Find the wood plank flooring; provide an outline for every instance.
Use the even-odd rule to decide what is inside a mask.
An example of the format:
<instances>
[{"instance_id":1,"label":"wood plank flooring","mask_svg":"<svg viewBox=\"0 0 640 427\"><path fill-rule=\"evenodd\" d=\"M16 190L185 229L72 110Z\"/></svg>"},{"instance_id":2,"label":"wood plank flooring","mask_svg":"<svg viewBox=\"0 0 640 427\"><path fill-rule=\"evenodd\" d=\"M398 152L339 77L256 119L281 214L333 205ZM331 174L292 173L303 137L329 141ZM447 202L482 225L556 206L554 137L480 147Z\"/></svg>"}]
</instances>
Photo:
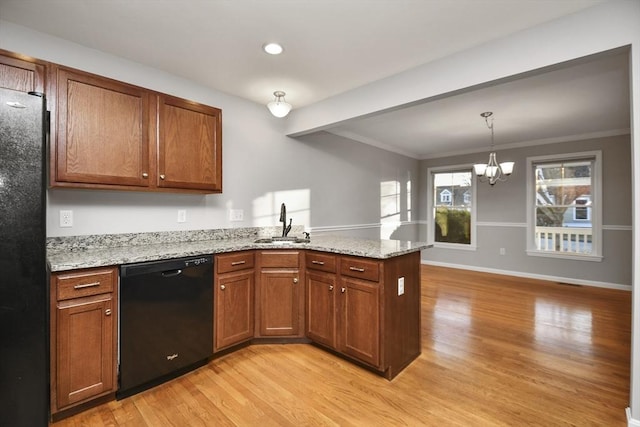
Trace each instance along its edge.
<instances>
[{"instance_id":1,"label":"wood plank flooring","mask_svg":"<svg viewBox=\"0 0 640 427\"><path fill-rule=\"evenodd\" d=\"M422 266L422 355L391 382L311 345L304 344L254 345L212 361L206 366L163 385L120 401L111 402L59 422L55 426L388 426L626 426L625 409L629 402L631 292L568 285L435 267Z\"/></svg>"}]
</instances>

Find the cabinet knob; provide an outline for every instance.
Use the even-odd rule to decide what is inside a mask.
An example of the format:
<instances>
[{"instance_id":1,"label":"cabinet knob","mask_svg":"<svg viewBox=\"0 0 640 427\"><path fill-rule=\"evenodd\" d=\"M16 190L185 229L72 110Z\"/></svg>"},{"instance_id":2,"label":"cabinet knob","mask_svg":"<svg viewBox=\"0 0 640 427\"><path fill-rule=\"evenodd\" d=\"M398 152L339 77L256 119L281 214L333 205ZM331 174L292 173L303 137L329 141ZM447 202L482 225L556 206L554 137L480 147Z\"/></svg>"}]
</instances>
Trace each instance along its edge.
<instances>
[{"instance_id":1,"label":"cabinet knob","mask_svg":"<svg viewBox=\"0 0 640 427\"><path fill-rule=\"evenodd\" d=\"M331 285L329 287L329 291L333 291L334 287L335 286Z\"/></svg>"},{"instance_id":2,"label":"cabinet knob","mask_svg":"<svg viewBox=\"0 0 640 427\"><path fill-rule=\"evenodd\" d=\"M341 289L341 293L345 293L346 289L347 288L343 287Z\"/></svg>"},{"instance_id":3,"label":"cabinet knob","mask_svg":"<svg viewBox=\"0 0 640 427\"><path fill-rule=\"evenodd\" d=\"M161 180L163 180L167 177L163 174L161 174L160 177Z\"/></svg>"},{"instance_id":4,"label":"cabinet knob","mask_svg":"<svg viewBox=\"0 0 640 427\"><path fill-rule=\"evenodd\" d=\"M144 178L148 178L149 174L148 176L148 173L144 172L143 174L142 172L142 177Z\"/></svg>"},{"instance_id":5,"label":"cabinet knob","mask_svg":"<svg viewBox=\"0 0 640 427\"><path fill-rule=\"evenodd\" d=\"M299 280L298 278L294 278L293 281L294 284L296 284L300 281Z\"/></svg>"},{"instance_id":6,"label":"cabinet knob","mask_svg":"<svg viewBox=\"0 0 640 427\"><path fill-rule=\"evenodd\" d=\"M225 290L226 289L225 285L221 285L220 288L221 290Z\"/></svg>"},{"instance_id":7,"label":"cabinet knob","mask_svg":"<svg viewBox=\"0 0 640 427\"><path fill-rule=\"evenodd\" d=\"M111 314L111 309L106 309L105 311L105 315L108 316L112 315Z\"/></svg>"}]
</instances>

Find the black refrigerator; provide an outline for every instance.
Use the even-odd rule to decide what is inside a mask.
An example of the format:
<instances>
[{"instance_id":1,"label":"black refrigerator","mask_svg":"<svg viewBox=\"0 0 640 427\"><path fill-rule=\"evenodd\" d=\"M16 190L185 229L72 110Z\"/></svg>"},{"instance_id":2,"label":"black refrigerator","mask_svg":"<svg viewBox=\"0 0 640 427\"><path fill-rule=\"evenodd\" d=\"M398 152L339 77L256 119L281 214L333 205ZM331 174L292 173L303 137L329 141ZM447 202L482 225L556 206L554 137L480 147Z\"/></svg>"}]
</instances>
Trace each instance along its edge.
<instances>
[{"instance_id":1,"label":"black refrigerator","mask_svg":"<svg viewBox=\"0 0 640 427\"><path fill-rule=\"evenodd\" d=\"M45 186L46 106L43 97L6 89L0 89L0 426L46 426L48 422L49 405L48 332L48 296L46 255Z\"/></svg>"}]
</instances>

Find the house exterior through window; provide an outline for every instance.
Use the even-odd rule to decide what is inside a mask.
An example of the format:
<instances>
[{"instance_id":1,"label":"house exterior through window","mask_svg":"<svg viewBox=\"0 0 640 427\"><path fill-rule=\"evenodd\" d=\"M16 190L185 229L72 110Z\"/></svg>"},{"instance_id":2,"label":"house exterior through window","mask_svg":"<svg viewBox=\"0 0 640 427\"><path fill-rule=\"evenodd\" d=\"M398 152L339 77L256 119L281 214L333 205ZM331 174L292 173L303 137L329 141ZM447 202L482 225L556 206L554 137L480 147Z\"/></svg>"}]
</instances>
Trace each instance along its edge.
<instances>
[{"instance_id":1,"label":"house exterior through window","mask_svg":"<svg viewBox=\"0 0 640 427\"><path fill-rule=\"evenodd\" d=\"M445 189L440 192L440 204L443 205L447 204L451 204L451 198L452 194L450 190L445 188Z\"/></svg>"},{"instance_id":2,"label":"house exterior through window","mask_svg":"<svg viewBox=\"0 0 640 427\"><path fill-rule=\"evenodd\" d=\"M527 178L528 210L528 246L527 253L531 255L551 256L597 260L601 260L601 152L589 152L527 158L530 173Z\"/></svg>"}]
</instances>

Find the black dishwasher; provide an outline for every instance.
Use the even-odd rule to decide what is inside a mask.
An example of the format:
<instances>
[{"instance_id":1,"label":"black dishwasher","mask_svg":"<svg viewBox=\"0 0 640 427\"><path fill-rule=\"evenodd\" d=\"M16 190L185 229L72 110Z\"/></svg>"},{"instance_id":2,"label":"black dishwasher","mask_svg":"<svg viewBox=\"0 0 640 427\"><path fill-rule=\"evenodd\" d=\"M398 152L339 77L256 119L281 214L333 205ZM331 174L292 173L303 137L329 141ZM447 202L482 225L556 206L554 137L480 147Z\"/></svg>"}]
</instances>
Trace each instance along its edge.
<instances>
[{"instance_id":1,"label":"black dishwasher","mask_svg":"<svg viewBox=\"0 0 640 427\"><path fill-rule=\"evenodd\" d=\"M205 363L213 353L213 256L196 257L123 265L120 269L120 284L119 387L116 397L123 398L156 385Z\"/></svg>"}]
</instances>

